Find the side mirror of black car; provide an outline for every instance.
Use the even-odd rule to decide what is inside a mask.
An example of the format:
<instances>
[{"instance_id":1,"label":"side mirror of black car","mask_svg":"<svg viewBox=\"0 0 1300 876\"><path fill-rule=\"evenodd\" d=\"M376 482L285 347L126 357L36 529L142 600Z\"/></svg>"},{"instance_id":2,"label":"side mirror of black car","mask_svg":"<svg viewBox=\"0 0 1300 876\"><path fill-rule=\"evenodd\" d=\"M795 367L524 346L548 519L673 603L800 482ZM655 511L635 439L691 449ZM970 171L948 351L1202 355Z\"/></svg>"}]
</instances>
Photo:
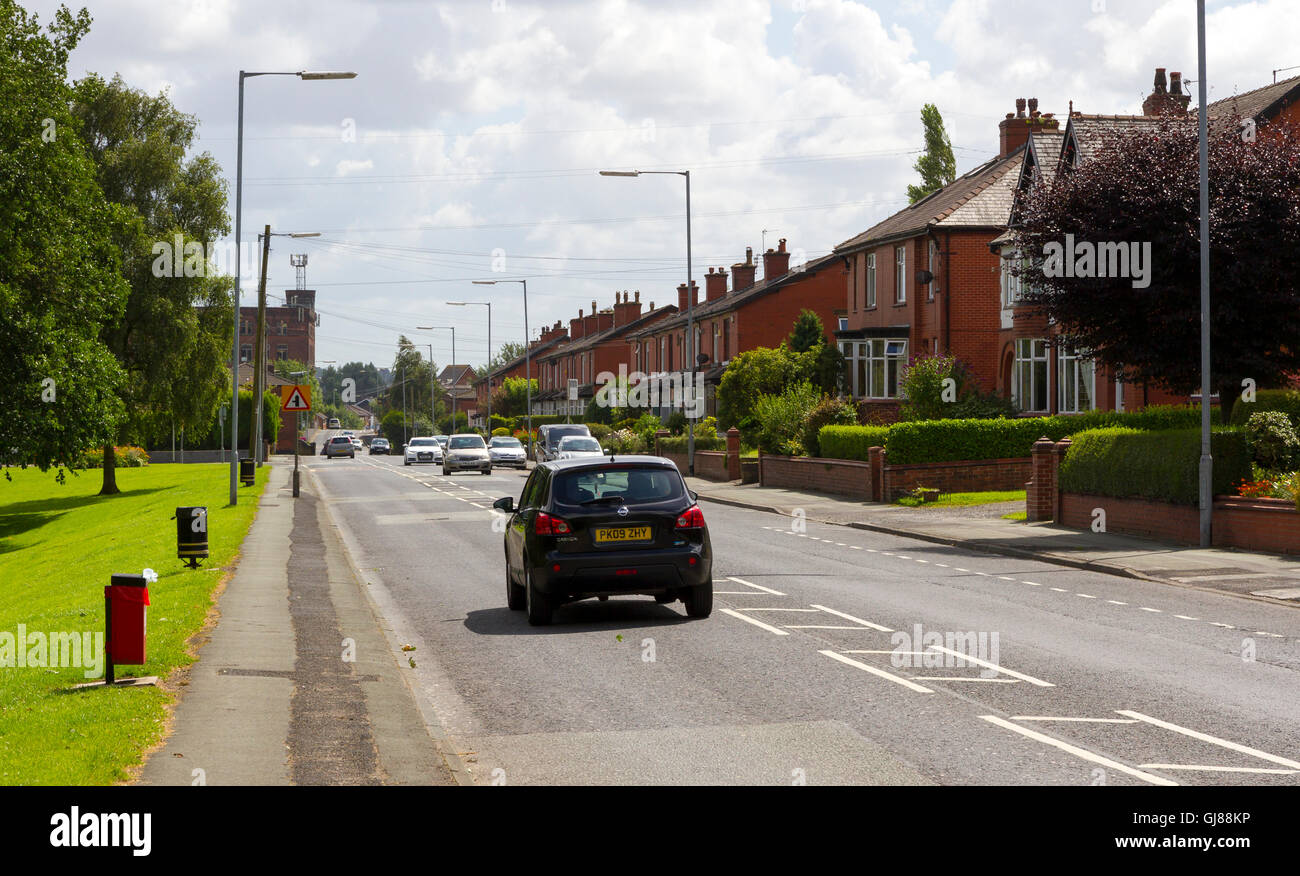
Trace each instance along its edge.
<instances>
[{"instance_id":1,"label":"side mirror of black car","mask_svg":"<svg viewBox=\"0 0 1300 876\"><path fill-rule=\"evenodd\" d=\"M512 497L505 497L494 501L493 508L500 510L507 513L514 513L514 505Z\"/></svg>"}]
</instances>

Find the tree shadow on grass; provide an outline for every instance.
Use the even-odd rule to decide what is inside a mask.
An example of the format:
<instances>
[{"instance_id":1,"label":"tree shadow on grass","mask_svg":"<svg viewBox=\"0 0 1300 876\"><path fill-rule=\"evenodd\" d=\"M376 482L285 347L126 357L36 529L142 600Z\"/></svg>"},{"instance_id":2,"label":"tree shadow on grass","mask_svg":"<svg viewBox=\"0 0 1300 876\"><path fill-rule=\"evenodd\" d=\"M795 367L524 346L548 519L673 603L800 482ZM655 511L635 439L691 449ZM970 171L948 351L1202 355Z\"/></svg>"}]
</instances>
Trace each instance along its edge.
<instances>
[{"instance_id":1,"label":"tree shadow on grass","mask_svg":"<svg viewBox=\"0 0 1300 876\"><path fill-rule=\"evenodd\" d=\"M170 487L150 487L124 490L119 494L111 496L94 495L47 498L14 503L6 505L0 504L0 553L16 550L15 546L6 542L17 536L45 525L72 510L115 500L154 493L171 489ZM0 499L4 489L0 486Z\"/></svg>"}]
</instances>

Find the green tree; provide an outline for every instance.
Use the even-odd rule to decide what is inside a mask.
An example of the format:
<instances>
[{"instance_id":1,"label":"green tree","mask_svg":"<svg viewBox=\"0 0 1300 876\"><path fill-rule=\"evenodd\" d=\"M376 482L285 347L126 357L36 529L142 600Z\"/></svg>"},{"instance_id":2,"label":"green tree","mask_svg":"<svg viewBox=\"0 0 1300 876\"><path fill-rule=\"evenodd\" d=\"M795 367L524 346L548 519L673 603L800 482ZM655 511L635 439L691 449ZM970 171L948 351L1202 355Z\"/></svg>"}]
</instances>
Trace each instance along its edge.
<instances>
[{"instance_id":1,"label":"green tree","mask_svg":"<svg viewBox=\"0 0 1300 876\"><path fill-rule=\"evenodd\" d=\"M752 447L757 441L759 423L754 419L757 401L761 395L779 396L787 387L807 379L814 354L794 352L783 344L774 348L757 348L741 352L734 356L722 376L717 392L717 411L718 427L724 431L733 426L741 431L743 440Z\"/></svg>"},{"instance_id":2,"label":"green tree","mask_svg":"<svg viewBox=\"0 0 1300 876\"><path fill-rule=\"evenodd\" d=\"M921 175L922 185L908 185L909 202L913 204L954 181L956 177L956 165L951 142L948 136L940 113L935 105L926 103L921 110L925 146L923 154L916 161L913 168Z\"/></svg>"},{"instance_id":3,"label":"green tree","mask_svg":"<svg viewBox=\"0 0 1300 876\"><path fill-rule=\"evenodd\" d=\"M129 289L119 273L120 257L111 232L122 212L107 202L96 180L94 163L75 131L78 127L68 107L73 95L66 83L67 57L90 28L90 14L60 7L46 27L13 0L0 0L0 371L4 376L4 391L0 393L0 462L41 467L73 465L87 447L111 445L124 412L117 390L124 375L100 334L100 326L120 318Z\"/></svg>"},{"instance_id":4,"label":"green tree","mask_svg":"<svg viewBox=\"0 0 1300 876\"><path fill-rule=\"evenodd\" d=\"M506 417L527 415L527 399L530 381L520 377L508 377L492 396L492 407L494 414L499 414ZM538 380L534 377L531 381L531 394L535 397L538 393Z\"/></svg>"},{"instance_id":5,"label":"green tree","mask_svg":"<svg viewBox=\"0 0 1300 876\"><path fill-rule=\"evenodd\" d=\"M392 367L394 380L385 390L383 396L385 414L389 410L402 411L404 407L412 415L416 412L422 412L431 424L432 420L430 409L431 403L435 409L431 414L441 417L447 409L447 396L441 385L433 382L436 365L422 358L421 351L403 334L398 341L398 351ZM431 397L431 392L437 394Z\"/></svg>"},{"instance_id":6,"label":"green tree","mask_svg":"<svg viewBox=\"0 0 1300 876\"><path fill-rule=\"evenodd\" d=\"M216 161L206 152L189 157L198 120L174 107L165 92L154 96L128 87L118 75L108 82L93 73L73 85L73 109L79 136L95 162L98 181L109 201L121 208L112 233L122 256L122 273L131 288L123 314L103 325L100 335L127 374L117 389L126 411L116 434L119 443L145 443L176 428L200 433L211 424L222 389L229 376L226 368L231 342L232 278L217 276L204 256L212 242L229 233L225 182ZM113 442L105 442L102 494L116 494ZM184 241L181 253L174 250L177 240Z\"/></svg>"},{"instance_id":7,"label":"green tree","mask_svg":"<svg viewBox=\"0 0 1300 876\"><path fill-rule=\"evenodd\" d=\"M480 376L487 375L492 371L502 367L523 356L525 351L524 344L517 342L505 342L499 346L496 355L492 357L486 365L481 368L475 369Z\"/></svg>"},{"instance_id":8,"label":"green tree","mask_svg":"<svg viewBox=\"0 0 1300 876\"><path fill-rule=\"evenodd\" d=\"M787 344L793 352L803 353L811 350L825 342L825 331L823 323L817 314L809 309L803 309L795 321Z\"/></svg>"}]
</instances>

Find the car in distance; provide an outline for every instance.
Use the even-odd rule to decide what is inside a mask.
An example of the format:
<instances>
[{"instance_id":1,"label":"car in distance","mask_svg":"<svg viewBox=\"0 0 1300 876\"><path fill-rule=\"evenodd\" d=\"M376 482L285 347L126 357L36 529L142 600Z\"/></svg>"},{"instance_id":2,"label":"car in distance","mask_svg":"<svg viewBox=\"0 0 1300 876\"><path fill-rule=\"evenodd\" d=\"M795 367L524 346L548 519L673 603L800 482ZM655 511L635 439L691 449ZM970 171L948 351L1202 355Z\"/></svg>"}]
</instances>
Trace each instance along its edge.
<instances>
[{"instance_id":1,"label":"car in distance","mask_svg":"<svg viewBox=\"0 0 1300 876\"><path fill-rule=\"evenodd\" d=\"M526 468L526 453L520 441L516 438L508 436L495 436L488 443L488 450L491 461L494 466Z\"/></svg>"},{"instance_id":2,"label":"car in distance","mask_svg":"<svg viewBox=\"0 0 1300 876\"><path fill-rule=\"evenodd\" d=\"M535 448L535 459L539 462L558 459L558 446L561 439L570 436L585 436L590 437L590 431L586 425L580 424L546 424L538 427L537 442Z\"/></svg>"},{"instance_id":3,"label":"car in distance","mask_svg":"<svg viewBox=\"0 0 1300 876\"><path fill-rule=\"evenodd\" d=\"M349 458L355 458L356 448L353 444L351 439L344 435L335 435L324 445L324 455L331 459L337 457L346 456Z\"/></svg>"},{"instance_id":4,"label":"car in distance","mask_svg":"<svg viewBox=\"0 0 1300 876\"><path fill-rule=\"evenodd\" d=\"M612 595L650 595L663 605L681 599L690 618L706 618L712 611L711 542L703 514L673 462L661 457L631 455L612 458L581 458L539 463L526 482L517 507L512 496L496 500L493 507L510 515L505 534L507 605L514 610L525 610L531 625L548 625L557 606L595 596L603 600Z\"/></svg>"},{"instance_id":5,"label":"car in distance","mask_svg":"<svg viewBox=\"0 0 1300 876\"><path fill-rule=\"evenodd\" d=\"M390 453L390 445L388 439L381 437L376 437L371 442L369 450L370 455L382 454L387 455Z\"/></svg>"},{"instance_id":6,"label":"car in distance","mask_svg":"<svg viewBox=\"0 0 1300 876\"><path fill-rule=\"evenodd\" d=\"M336 429L340 428L340 420L337 418L330 418L327 423L327 428L332 429Z\"/></svg>"},{"instance_id":7,"label":"car in distance","mask_svg":"<svg viewBox=\"0 0 1300 876\"><path fill-rule=\"evenodd\" d=\"M492 469L492 461L486 444L480 435L472 433L450 435L443 457L442 472L444 476L457 471L479 471L484 474L490 474Z\"/></svg>"},{"instance_id":8,"label":"car in distance","mask_svg":"<svg viewBox=\"0 0 1300 876\"><path fill-rule=\"evenodd\" d=\"M364 445L361 439L354 435L351 437L351 441L355 448L359 450L364 449Z\"/></svg>"},{"instance_id":9,"label":"car in distance","mask_svg":"<svg viewBox=\"0 0 1300 876\"><path fill-rule=\"evenodd\" d=\"M605 452L597 440L588 436L566 436L561 439L557 448L556 459L588 458L604 456Z\"/></svg>"},{"instance_id":10,"label":"car in distance","mask_svg":"<svg viewBox=\"0 0 1300 876\"><path fill-rule=\"evenodd\" d=\"M434 437L413 437L405 447L404 454L404 465L410 465L416 463L436 463L442 460L443 454L441 446Z\"/></svg>"}]
</instances>

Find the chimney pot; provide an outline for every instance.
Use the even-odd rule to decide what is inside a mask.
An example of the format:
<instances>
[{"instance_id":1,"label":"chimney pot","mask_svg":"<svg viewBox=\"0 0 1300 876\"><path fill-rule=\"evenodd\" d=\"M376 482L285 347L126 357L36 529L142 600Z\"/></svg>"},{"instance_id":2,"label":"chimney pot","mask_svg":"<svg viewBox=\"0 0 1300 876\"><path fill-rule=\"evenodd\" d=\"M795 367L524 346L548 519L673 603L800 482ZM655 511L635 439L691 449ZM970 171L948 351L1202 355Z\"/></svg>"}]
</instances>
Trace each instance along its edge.
<instances>
[{"instance_id":1,"label":"chimney pot","mask_svg":"<svg viewBox=\"0 0 1300 876\"><path fill-rule=\"evenodd\" d=\"M1038 98L1028 98L1028 109L1030 117L1037 117L1038 113Z\"/></svg>"},{"instance_id":2,"label":"chimney pot","mask_svg":"<svg viewBox=\"0 0 1300 876\"><path fill-rule=\"evenodd\" d=\"M1018 98L1016 101L1016 118L1024 118L1026 114L1025 112L1026 106L1026 99L1022 98Z\"/></svg>"},{"instance_id":3,"label":"chimney pot","mask_svg":"<svg viewBox=\"0 0 1300 876\"><path fill-rule=\"evenodd\" d=\"M752 247L746 247L746 265L753 264L753 256Z\"/></svg>"},{"instance_id":4,"label":"chimney pot","mask_svg":"<svg viewBox=\"0 0 1300 876\"><path fill-rule=\"evenodd\" d=\"M640 294L639 290L635 290L635 301L639 302L640 298ZM650 306L653 308L653 305Z\"/></svg>"}]
</instances>

